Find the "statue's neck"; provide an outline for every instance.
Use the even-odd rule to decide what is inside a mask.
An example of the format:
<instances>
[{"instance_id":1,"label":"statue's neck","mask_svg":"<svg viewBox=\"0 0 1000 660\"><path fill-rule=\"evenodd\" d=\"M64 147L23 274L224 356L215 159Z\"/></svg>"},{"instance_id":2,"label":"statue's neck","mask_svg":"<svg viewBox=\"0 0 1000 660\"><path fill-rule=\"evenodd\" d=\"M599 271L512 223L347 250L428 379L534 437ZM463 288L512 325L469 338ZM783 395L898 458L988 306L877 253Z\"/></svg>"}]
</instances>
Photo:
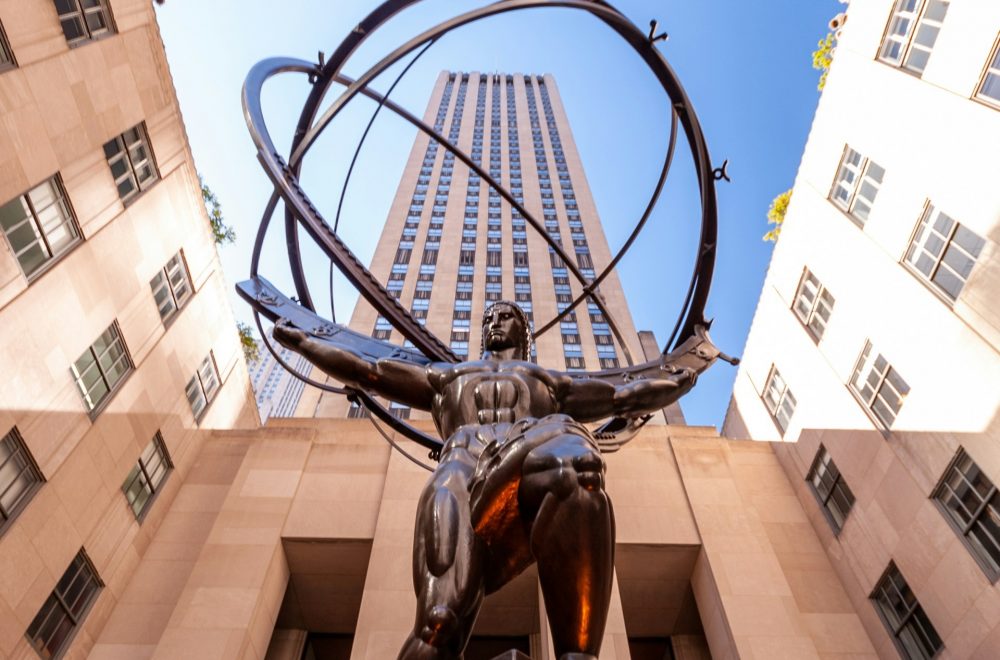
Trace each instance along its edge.
<instances>
[{"instance_id":1,"label":"statue's neck","mask_svg":"<svg viewBox=\"0 0 1000 660\"><path fill-rule=\"evenodd\" d=\"M504 361L519 360L520 358L518 348L516 347L494 351L488 351L484 352L482 359L486 361Z\"/></svg>"}]
</instances>

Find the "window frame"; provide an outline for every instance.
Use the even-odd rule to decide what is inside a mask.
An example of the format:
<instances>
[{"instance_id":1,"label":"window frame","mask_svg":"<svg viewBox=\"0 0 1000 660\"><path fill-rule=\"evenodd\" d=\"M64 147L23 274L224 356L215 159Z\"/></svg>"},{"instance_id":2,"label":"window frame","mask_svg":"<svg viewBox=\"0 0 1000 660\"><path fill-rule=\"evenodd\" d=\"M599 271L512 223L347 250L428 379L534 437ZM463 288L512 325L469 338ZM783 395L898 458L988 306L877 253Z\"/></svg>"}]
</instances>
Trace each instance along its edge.
<instances>
[{"instance_id":1,"label":"window frame","mask_svg":"<svg viewBox=\"0 0 1000 660\"><path fill-rule=\"evenodd\" d=\"M804 267L798 286L792 300L791 310L816 345L822 340L829 323L836 303L836 299L814 273L808 267ZM814 279L815 287L812 301L808 305L809 309L804 315L800 314L799 301L806 289L807 284L810 284L810 278ZM817 314L822 325L821 329L818 333L813 327L813 322L817 319ZM824 305L827 312L827 319L818 313ZM824 299L824 295L829 297L829 305Z\"/></svg>"},{"instance_id":2,"label":"window frame","mask_svg":"<svg viewBox=\"0 0 1000 660\"><path fill-rule=\"evenodd\" d=\"M34 480L23 490L10 511L0 502L0 539L13 523L46 481L42 473L18 429L15 424L4 436L0 437L0 446L9 441L13 447L9 456L0 463L0 474L8 463L20 456L24 464L20 469L16 477L8 483L0 482L0 498L4 497L25 472Z\"/></svg>"},{"instance_id":3,"label":"window frame","mask_svg":"<svg viewBox=\"0 0 1000 660\"><path fill-rule=\"evenodd\" d=\"M114 136L103 145L103 152L114 182L115 188L121 202L127 208L161 180L161 175L157 165L157 161L145 121L139 123ZM138 167L132 158L132 149L140 145L145 147L148 155L145 161L140 162ZM148 164L153 176L141 184L136 173L137 168ZM115 178L112 160L120 160L126 163L126 169L125 173ZM120 189L120 185L127 177L134 186L134 190L123 197ZM131 144L126 141L126 134L135 130L139 136L139 140ZM108 156L107 149L114 142L118 151L112 156Z\"/></svg>"},{"instance_id":4,"label":"window frame","mask_svg":"<svg viewBox=\"0 0 1000 660\"><path fill-rule=\"evenodd\" d=\"M140 454L135 464L123 483L121 488L127 505L135 516L137 521L141 523L145 518L162 489L163 484L167 481L174 467L171 457L162 436L161 431L157 430L153 437ZM140 510L136 511L134 504L138 499L129 500L129 488L141 475L145 482L140 481L148 495ZM154 448L154 453L159 457L163 470L160 474L159 479L155 484L146 463L143 459L150 447Z\"/></svg>"},{"instance_id":5,"label":"window frame","mask_svg":"<svg viewBox=\"0 0 1000 660\"><path fill-rule=\"evenodd\" d=\"M952 0L916 0L917 6L910 19L911 23L911 28L903 39L896 38L890 31L897 15L901 13L899 6L907 0L896 0L892 7L882 35L875 58L879 62L891 67L905 72L921 79L932 54ZM916 37L925 21L938 30L938 34L929 48L920 43L914 48ZM907 63L913 50L926 51L928 55L923 68L918 69L909 67ZM926 18L926 12L932 2L940 2L946 5L945 15L940 21L930 18ZM902 46L898 60L893 60L886 57L884 51L889 42L898 43Z\"/></svg>"},{"instance_id":6,"label":"window frame","mask_svg":"<svg viewBox=\"0 0 1000 660\"><path fill-rule=\"evenodd\" d=\"M19 66L17 60L5 31L0 21L0 73L15 69Z\"/></svg>"},{"instance_id":7,"label":"window frame","mask_svg":"<svg viewBox=\"0 0 1000 660\"><path fill-rule=\"evenodd\" d=\"M25 635L32 649L41 654L36 639L40 629L33 636L30 631L37 626L41 628L48 622L53 612L61 611L63 616L69 619L72 625L59 647L51 650L50 660L59 660L71 646L76 635L105 585L101 579L99 574L83 547L81 547L57 582L27 629ZM59 587L68 577L72 578L67 586L67 590L72 586L83 570L90 574L86 576L88 583L93 583L93 590L87 594L86 600L75 614L66 602L65 595L59 592ZM80 560L75 573L69 573ZM48 648L46 643L41 649Z\"/></svg>"},{"instance_id":8,"label":"window frame","mask_svg":"<svg viewBox=\"0 0 1000 660\"><path fill-rule=\"evenodd\" d=\"M869 157L854 149L850 145L846 144L835 173L834 179L827 197L830 202L843 213L857 226L863 229L869 219L878 195L884 185L884 180L887 170ZM872 178L871 183L875 188L874 196L870 201L866 198L862 197L868 204L868 216L863 218L855 214L856 205L861 189L869 174L872 164L882 170L882 181L877 181ZM846 167L856 169L856 178L852 185L846 202L842 203L835 195L841 181L841 172ZM856 166L847 164L851 153L856 154L860 159L860 164Z\"/></svg>"},{"instance_id":9,"label":"window frame","mask_svg":"<svg viewBox=\"0 0 1000 660\"><path fill-rule=\"evenodd\" d=\"M1000 98L995 98L983 94L983 89L989 76L996 76L1000 85L1000 33L998 36L983 68L974 92L971 98L976 101L994 109L1000 110Z\"/></svg>"},{"instance_id":10,"label":"window frame","mask_svg":"<svg viewBox=\"0 0 1000 660\"><path fill-rule=\"evenodd\" d=\"M19 199L28 206L30 217L24 220L31 220L33 229L37 237L36 242L41 242L44 248L49 252L50 256L29 274L25 271L10 239L7 230L0 229L8 248L17 263L22 274L30 284L36 281L75 250L78 246L84 242L84 237L75 211L64 186L60 173L56 173L36 184L6 202L2 207ZM42 229L37 210L34 203L30 198L31 193L43 185L50 182L59 198L55 204L62 203L65 207L69 217L60 226L67 225L74 235L73 240L69 242L57 253L52 252L49 237Z\"/></svg>"},{"instance_id":11,"label":"window frame","mask_svg":"<svg viewBox=\"0 0 1000 660\"><path fill-rule=\"evenodd\" d=\"M217 366L214 356L214 351L210 350L207 355L199 364L194 374L189 380L185 387L185 395L190 407L196 423L199 424L204 417L216 398L223 385L220 373ZM202 374L202 370L206 365L210 366L215 377L216 384L210 396L204 385ZM192 383L196 383L204 404L198 412L195 412L192 400L188 392L191 387Z\"/></svg>"},{"instance_id":12,"label":"window frame","mask_svg":"<svg viewBox=\"0 0 1000 660\"><path fill-rule=\"evenodd\" d=\"M65 14L60 14L57 7L55 12L68 47L75 48L112 36L119 32L112 12L107 0L96 0L99 6L88 8L81 7L80 0L68 0L76 6L75 10ZM63 17L80 16L80 21L87 35L72 40L67 36L63 27ZM84 17L88 13L87 9L96 10L89 13L101 13L106 21L106 29L95 35L86 21Z\"/></svg>"},{"instance_id":13,"label":"window frame","mask_svg":"<svg viewBox=\"0 0 1000 660\"><path fill-rule=\"evenodd\" d=\"M89 416L92 421L104 410L135 370L135 365L116 318L84 351L70 366L70 372L79 391ZM100 358L108 352L114 344L114 340L99 356L94 349L94 345L103 335L112 330L121 344L122 352L121 358L126 364L126 369L114 383L110 383L100 362ZM84 370L85 373L92 366L97 368L100 377L107 389L106 393L92 406L88 408L87 397L90 392L83 389L82 373L78 372L76 364L89 352L94 359L93 363Z\"/></svg>"},{"instance_id":14,"label":"window frame","mask_svg":"<svg viewBox=\"0 0 1000 660\"><path fill-rule=\"evenodd\" d=\"M989 517L988 509L1000 509L1000 494L996 485L968 453L963 447L959 447L955 455L949 463L931 494L935 504L949 525L955 532L984 573L991 584L996 584L1000 576L1000 552L995 560L988 552L979 537L975 537L975 543L969 537L977 524L986 529L980 522L982 518ZM955 470L967 484L972 492L979 493L968 478L968 472L960 471L959 465L963 459L967 459L971 465L991 484L986 494L981 496L981 501L974 511L969 511L964 501L949 485L949 478ZM945 491L950 491L952 496L956 498L971 516L968 523L962 522L952 508L948 506L943 498ZM993 544L1000 550L1000 538L993 539ZM996 508L991 502L995 496L999 498Z\"/></svg>"},{"instance_id":15,"label":"window frame","mask_svg":"<svg viewBox=\"0 0 1000 660\"><path fill-rule=\"evenodd\" d=\"M815 497L823 513L833 530L835 536L839 536L854 506L856 499L840 470L823 444L820 445L805 478L809 488ZM830 507L830 501L838 501L834 495L839 492L842 498L849 500L846 511L840 512L844 522L838 523ZM824 476L834 474L827 494L823 495L815 484L817 474L821 482L826 483ZM823 475L819 473L821 465L824 469ZM842 488L838 492L838 486Z\"/></svg>"},{"instance_id":16,"label":"window frame","mask_svg":"<svg viewBox=\"0 0 1000 660\"><path fill-rule=\"evenodd\" d=\"M877 582L869 597L878 616L889 633L898 652L903 658L920 660L937 657L944 646L943 642L910 586L894 562L890 560L889 564ZM908 624L915 618L919 618L919 614L926 620L939 645L930 656L923 654L919 656L912 656L900 639L900 632L907 628ZM905 603L906 598L893 578L897 576L912 598L913 604L899 621L898 627L890 621L887 610L895 612L888 597L885 603L879 599L880 593L884 591L887 582L892 585L899 597L901 602Z\"/></svg>"},{"instance_id":17,"label":"window frame","mask_svg":"<svg viewBox=\"0 0 1000 660\"><path fill-rule=\"evenodd\" d=\"M179 315L180 311L193 299L195 292L193 283L183 250L181 249L171 257L150 281L154 304L156 303L156 294L158 289L153 284L158 278L163 277L163 285L159 288L165 288L173 305L173 310L165 315L158 304L157 308L163 325L168 328ZM179 300L168 269L173 260L177 260L180 273L187 288L187 293Z\"/></svg>"},{"instance_id":18,"label":"window frame","mask_svg":"<svg viewBox=\"0 0 1000 660\"><path fill-rule=\"evenodd\" d=\"M876 352L876 357L871 361L873 370L878 359L882 358L886 364L886 371L880 374L877 386L873 386L873 392L869 401L865 401L860 390L855 387L855 381L861 378L860 370L865 362L870 351L875 351L872 341L867 339L865 346L859 355L847 384L848 389L861 406L867 415L884 434L889 433L910 390L909 386L892 364L883 354ZM883 386L887 384L895 391L896 387L889 380L889 372L894 372L906 388L905 392L898 393L899 407L893 414L892 422L888 424L876 413L874 406L878 399ZM864 373L864 381L868 380L869 372Z\"/></svg>"},{"instance_id":19,"label":"window frame","mask_svg":"<svg viewBox=\"0 0 1000 660\"><path fill-rule=\"evenodd\" d=\"M785 378L782 376L774 363L772 363L763 387L759 396L781 436L784 437L789 427L797 405L797 400L792 393ZM784 386L781 390L776 402L773 411L768 402L768 393L775 378L780 379ZM781 411L783 405L788 397L791 397L792 408L787 418L787 425L783 427L776 412Z\"/></svg>"},{"instance_id":20,"label":"window frame","mask_svg":"<svg viewBox=\"0 0 1000 660\"><path fill-rule=\"evenodd\" d=\"M949 264L945 264L945 256L952 245L959 228L963 228L981 241L980 252L974 255L969 252L962 246L956 243L955 247L972 260L973 265L970 274L974 271L985 244L984 238L935 206L928 200L913 229L906 247L900 260L901 265L947 305L953 307L968 281L968 277L964 277ZM924 274L911 259L911 256L919 257L918 252L930 254L924 247L927 238L922 236L926 230L944 239L940 254L936 256L930 274ZM954 299L944 287L933 279L943 265L961 280L961 286ZM942 214L953 223L946 236L940 233L934 226L932 219L936 220ZM920 244L914 244L919 235L925 240Z\"/></svg>"}]
</instances>

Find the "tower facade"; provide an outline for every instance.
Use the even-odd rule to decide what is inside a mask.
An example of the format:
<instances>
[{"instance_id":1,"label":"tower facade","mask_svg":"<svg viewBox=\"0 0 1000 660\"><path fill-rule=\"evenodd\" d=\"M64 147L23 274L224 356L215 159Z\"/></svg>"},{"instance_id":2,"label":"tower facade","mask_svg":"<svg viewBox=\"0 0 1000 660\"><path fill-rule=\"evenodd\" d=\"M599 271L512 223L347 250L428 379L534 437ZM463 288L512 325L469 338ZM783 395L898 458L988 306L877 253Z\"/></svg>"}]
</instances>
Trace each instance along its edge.
<instances>
[{"instance_id":1,"label":"tower facade","mask_svg":"<svg viewBox=\"0 0 1000 660\"><path fill-rule=\"evenodd\" d=\"M779 442L775 449L881 654L890 655L895 644L905 657L929 657L943 647L952 658L996 655L998 615L978 613L980 604L999 598L1000 536L994 522L999 506L994 485L1000 482L1000 305L1000 197L997 149L1000 141L1000 4L925 0L880 0L851 3L795 183L792 198L761 294L723 431L726 436ZM897 591L912 604L898 617L890 605ZM970 630L968 622L979 615L979 627Z\"/></svg>"},{"instance_id":2,"label":"tower facade","mask_svg":"<svg viewBox=\"0 0 1000 660\"><path fill-rule=\"evenodd\" d=\"M5 375L0 391L0 658L86 657L115 607L130 600L128 587L157 530L170 526L169 510L213 428L255 427L256 412L219 262L151 4L143 1L20 0L0 4L0 367Z\"/></svg>"},{"instance_id":3,"label":"tower facade","mask_svg":"<svg viewBox=\"0 0 1000 660\"><path fill-rule=\"evenodd\" d=\"M289 417L294 416L306 384L294 376L277 361L270 351L261 350L258 358L249 364L249 374L262 424L272 417ZM275 350L284 362L300 373L307 372L310 366L304 357L282 346L269 337Z\"/></svg>"},{"instance_id":4,"label":"tower facade","mask_svg":"<svg viewBox=\"0 0 1000 660\"><path fill-rule=\"evenodd\" d=\"M538 328L564 310L583 290L570 268L495 189L432 139L420 133L414 143L372 261L371 271L400 301L463 359L478 357L482 348L480 322L484 308L498 300L516 301ZM542 224L545 232L562 247L583 276L591 280L612 258L553 76L443 71L436 82L423 118L499 182ZM626 365L625 350L638 363L644 358L617 274L611 273L599 289L625 340L624 349L615 339L607 319L593 302L583 304L538 338L531 357L543 365L572 371L595 370ZM404 339L368 305L360 301L349 324L353 329L400 343ZM316 409L316 416L343 416L348 411L342 396L323 396Z\"/></svg>"}]
</instances>

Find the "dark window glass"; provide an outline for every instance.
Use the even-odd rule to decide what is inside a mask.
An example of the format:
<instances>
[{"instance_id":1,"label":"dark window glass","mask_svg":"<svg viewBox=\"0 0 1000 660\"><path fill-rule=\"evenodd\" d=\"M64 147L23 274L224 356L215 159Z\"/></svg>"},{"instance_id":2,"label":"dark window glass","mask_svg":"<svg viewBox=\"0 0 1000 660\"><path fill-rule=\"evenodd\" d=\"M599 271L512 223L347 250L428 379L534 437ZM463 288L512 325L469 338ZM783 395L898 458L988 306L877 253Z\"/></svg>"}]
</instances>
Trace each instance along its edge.
<instances>
[{"instance_id":1,"label":"dark window glass","mask_svg":"<svg viewBox=\"0 0 1000 660\"><path fill-rule=\"evenodd\" d=\"M164 322L172 318L177 311L184 306L191 296L192 289L190 280L182 254L178 251L154 277L150 283L154 299L161 317Z\"/></svg>"},{"instance_id":2,"label":"dark window glass","mask_svg":"<svg viewBox=\"0 0 1000 660\"><path fill-rule=\"evenodd\" d=\"M55 5L66 40L72 46L91 40L95 40L115 32L110 11L105 0L55 0Z\"/></svg>"},{"instance_id":3,"label":"dark window glass","mask_svg":"<svg viewBox=\"0 0 1000 660\"><path fill-rule=\"evenodd\" d=\"M16 427L13 427L0 441L0 533L5 531L10 522L20 513L43 482L43 478Z\"/></svg>"},{"instance_id":4,"label":"dark window glass","mask_svg":"<svg viewBox=\"0 0 1000 660\"><path fill-rule=\"evenodd\" d=\"M931 660L943 647L943 643L906 581L895 565L891 561L886 572L876 587L871 597L887 629L893 636L898 649L902 656L910 660Z\"/></svg>"},{"instance_id":5,"label":"dark window glass","mask_svg":"<svg viewBox=\"0 0 1000 660\"><path fill-rule=\"evenodd\" d=\"M965 544L992 581L1000 577L1000 497L994 484L964 450L960 449L932 495L955 530L959 533Z\"/></svg>"},{"instance_id":6,"label":"dark window glass","mask_svg":"<svg viewBox=\"0 0 1000 660\"><path fill-rule=\"evenodd\" d=\"M816 497L824 509L824 513L836 532L841 530L855 499L852 493L826 449L821 445L806 478Z\"/></svg>"},{"instance_id":7,"label":"dark window glass","mask_svg":"<svg viewBox=\"0 0 1000 660\"><path fill-rule=\"evenodd\" d=\"M185 393L196 421L200 421L208 406L214 399L220 388L220 381L212 350L207 357L203 359L196 372L189 381L185 389Z\"/></svg>"},{"instance_id":8,"label":"dark window glass","mask_svg":"<svg viewBox=\"0 0 1000 660\"><path fill-rule=\"evenodd\" d=\"M55 258L65 253L80 240L80 231L56 175L0 207L0 225L23 272L29 279Z\"/></svg>"},{"instance_id":9,"label":"dark window glass","mask_svg":"<svg viewBox=\"0 0 1000 660\"><path fill-rule=\"evenodd\" d=\"M144 124L140 123L104 144L104 151L120 198L126 202L132 199L140 192L146 190L158 180L158 175Z\"/></svg>"},{"instance_id":10,"label":"dark window glass","mask_svg":"<svg viewBox=\"0 0 1000 660\"><path fill-rule=\"evenodd\" d=\"M168 473L173 467L161 435L158 430L150 443L145 448L122 485L123 492L130 507L137 518L141 519L153 501L153 497L159 490Z\"/></svg>"},{"instance_id":11,"label":"dark window glass","mask_svg":"<svg viewBox=\"0 0 1000 660\"><path fill-rule=\"evenodd\" d=\"M71 371L88 410L93 416L108 399L125 377L134 368L125 346L116 321L72 364Z\"/></svg>"},{"instance_id":12,"label":"dark window glass","mask_svg":"<svg viewBox=\"0 0 1000 660\"><path fill-rule=\"evenodd\" d=\"M103 584L86 555L85 551L81 548L28 628L26 635L35 651L43 658L58 658L65 651Z\"/></svg>"}]
</instances>

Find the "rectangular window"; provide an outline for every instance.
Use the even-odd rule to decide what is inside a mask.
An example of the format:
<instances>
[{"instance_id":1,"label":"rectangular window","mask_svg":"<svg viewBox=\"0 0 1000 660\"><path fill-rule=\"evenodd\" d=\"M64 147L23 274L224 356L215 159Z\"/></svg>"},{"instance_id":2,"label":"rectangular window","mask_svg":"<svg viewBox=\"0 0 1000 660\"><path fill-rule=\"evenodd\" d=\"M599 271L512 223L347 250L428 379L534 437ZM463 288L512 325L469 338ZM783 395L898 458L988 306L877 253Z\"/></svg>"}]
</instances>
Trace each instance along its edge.
<instances>
[{"instance_id":1,"label":"rectangular window","mask_svg":"<svg viewBox=\"0 0 1000 660\"><path fill-rule=\"evenodd\" d=\"M902 402L909 390L908 386L882 355L877 353L869 340L857 363L849 386L860 401L885 430L890 428L901 406Z\"/></svg>"},{"instance_id":2,"label":"rectangular window","mask_svg":"<svg viewBox=\"0 0 1000 660\"><path fill-rule=\"evenodd\" d=\"M839 533L855 501L853 494L847 485L827 450L821 445L815 457L806 479L823 509L828 520L834 529L835 533Z\"/></svg>"},{"instance_id":3,"label":"rectangular window","mask_svg":"<svg viewBox=\"0 0 1000 660\"><path fill-rule=\"evenodd\" d=\"M129 356L119 330L117 322L113 322L81 356L73 364L71 372L80 391L87 409L93 417L134 367Z\"/></svg>"},{"instance_id":4,"label":"rectangular window","mask_svg":"<svg viewBox=\"0 0 1000 660\"><path fill-rule=\"evenodd\" d=\"M82 547L64 573L28 628L26 635L35 651L43 658L57 658L65 651L90 608L103 584Z\"/></svg>"},{"instance_id":5,"label":"rectangular window","mask_svg":"<svg viewBox=\"0 0 1000 660\"><path fill-rule=\"evenodd\" d=\"M867 221L886 171L882 167L847 146L829 197L831 201L843 210L861 226Z\"/></svg>"},{"instance_id":6,"label":"rectangular window","mask_svg":"<svg viewBox=\"0 0 1000 660\"><path fill-rule=\"evenodd\" d=\"M0 534L2 534L30 500L43 482L43 477L15 426L0 441Z\"/></svg>"},{"instance_id":7,"label":"rectangular window","mask_svg":"<svg viewBox=\"0 0 1000 660\"><path fill-rule=\"evenodd\" d=\"M157 431L149 444L145 448L122 485L122 490L129 505L137 519L141 520L166 477L168 473L173 467L160 432Z\"/></svg>"},{"instance_id":8,"label":"rectangular window","mask_svg":"<svg viewBox=\"0 0 1000 660\"><path fill-rule=\"evenodd\" d=\"M128 202L141 192L146 190L158 180L158 175L144 124L140 123L104 144L104 151L120 197L123 201ZM93 0L82 0L86 3Z\"/></svg>"},{"instance_id":9,"label":"rectangular window","mask_svg":"<svg viewBox=\"0 0 1000 660\"><path fill-rule=\"evenodd\" d=\"M764 387L762 399L783 436L788 427L796 405L796 400L775 366L772 365L770 372Z\"/></svg>"},{"instance_id":10,"label":"rectangular window","mask_svg":"<svg viewBox=\"0 0 1000 660\"><path fill-rule=\"evenodd\" d=\"M114 33L115 29L110 11L105 0L55 0L55 5L64 34L68 44L72 46L79 45L90 40L95 40Z\"/></svg>"},{"instance_id":11,"label":"rectangular window","mask_svg":"<svg viewBox=\"0 0 1000 660\"><path fill-rule=\"evenodd\" d=\"M192 291L190 280L182 254L178 252L167 263L150 282L151 289L162 320L166 323L190 299Z\"/></svg>"},{"instance_id":12,"label":"rectangular window","mask_svg":"<svg viewBox=\"0 0 1000 660\"><path fill-rule=\"evenodd\" d=\"M871 598L887 629L893 637L897 647L902 656L910 660L930 660L942 649L943 643L912 591L894 563L890 562L889 566L872 593Z\"/></svg>"},{"instance_id":13,"label":"rectangular window","mask_svg":"<svg viewBox=\"0 0 1000 660\"><path fill-rule=\"evenodd\" d=\"M984 239L964 227L942 212L928 205L915 231L904 261L914 273L930 283L940 292L952 301L956 300L968 277L984 245Z\"/></svg>"},{"instance_id":14,"label":"rectangular window","mask_svg":"<svg viewBox=\"0 0 1000 660\"><path fill-rule=\"evenodd\" d=\"M0 25L0 72L1 72L7 69L16 67L16 61L1 23Z\"/></svg>"},{"instance_id":15,"label":"rectangular window","mask_svg":"<svg viewBox=\"0 0 1000 660\"><path fill-rule=\"evenodd\" d=\"M976 98L996 106L1000 106L1000 39L997 40L989 62L984 72L982 80L977 90Z\"/></svg>"},{"instance_id":16,"label":"rectangular window","mask_svg":"<svg viewBox=\"0 0 1000 660\"><path fill-rule=\"evenodd\" d=\"M961 447L932 495L950 523L993 583L1000 577L1000 498L995 485Z\"/></svg>"},{"instance_id":17,"label":"rectangular window","mask_svg":"<svg viewBox=\"0 0 1000 660\"><path fill-rule=\"evenodd\" d=\"M220 387L220 382L212 350L199 366L197 371L191 378L186 386L185 393L196 421L200 421L209 404L213 401Z\"/></svg>"},{"instance_id":18,"label":"rectangular window","mask_svg":"<svg viewBox=\"0 0 1000 660\"><path fill-rule=\"evenodd\" d=\"M806 269L803 275L794 299L793 311L806 328L814 341L819 342L823 335L830 318L835 302L834 297L830 294L813 273Z\"/></svg>"},{"instance_id":19,"label":"rectangular window","mask_svg":"<svg viewBox=\"0 0 1000 660\"><path fill-rule=\"evenodd\" d=\"M53 176L24 194L0 207L0 225L25 276L29 278L40 273L45 265L66 252L81 239L80 232L57 176Z\"/></svg>"},{"instance_id":20,"label":"rectangular window","mask_svg":"<svg viewBox=\"0 0 1000 660\"><path fill-rule=\"evenodd\" d=\"M891 65L901 67L919 75L924 71L949 7L948 0L897 0L892 14L887 25L884 38L879 52L879 59Z\"/></svg>"}]
</instances>

